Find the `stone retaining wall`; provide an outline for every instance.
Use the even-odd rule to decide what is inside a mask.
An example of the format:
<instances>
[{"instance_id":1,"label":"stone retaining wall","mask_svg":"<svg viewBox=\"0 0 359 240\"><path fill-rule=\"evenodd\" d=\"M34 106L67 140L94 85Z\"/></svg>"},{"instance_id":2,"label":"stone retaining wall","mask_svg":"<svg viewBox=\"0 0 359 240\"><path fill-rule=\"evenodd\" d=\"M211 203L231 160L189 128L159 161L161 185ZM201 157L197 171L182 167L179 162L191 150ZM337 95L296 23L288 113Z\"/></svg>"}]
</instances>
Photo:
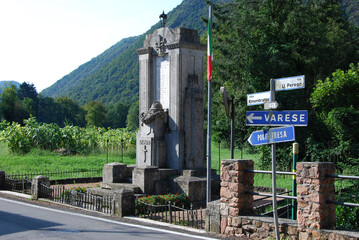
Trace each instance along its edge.
<instances>
[{"instance_id":1,"label":"stone retaining wall","mask_svg":"<svg viewBox=\"0 0 359 240\"><path fill-rule=\"evenodd\" d=\"M301 162L297 164L297 173L296 177L297 185L298 207L297 211L298 221L286 219L279 219L279 230L281 238L294 239L359 239L359 232L330 230L335 228L335 205L327 202L334 201L335 188L334 187L334 178L326 177L327 174L334 174L334 163L329 163ZM261 239L274 238L275 234L275 229L272 217L266 217L252 216L253 208L253 195L246 192L253 191L254 174L244 171L247 169L253 169L254 164L252 160L223 160L221 168L221 182L220 201L209 204L206 214L206 230L220 233L224 235L240 237L242 239Z\"/></svg>"}]
</instances>

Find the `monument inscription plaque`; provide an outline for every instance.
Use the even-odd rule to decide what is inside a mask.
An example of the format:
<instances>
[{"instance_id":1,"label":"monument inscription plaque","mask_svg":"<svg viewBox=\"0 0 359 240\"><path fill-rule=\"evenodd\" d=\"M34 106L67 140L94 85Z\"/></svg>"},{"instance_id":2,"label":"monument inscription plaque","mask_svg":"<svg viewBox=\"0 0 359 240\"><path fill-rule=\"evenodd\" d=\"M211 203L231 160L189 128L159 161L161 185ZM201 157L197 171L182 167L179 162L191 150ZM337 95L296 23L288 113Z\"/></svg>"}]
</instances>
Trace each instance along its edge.
<instances>
[{"instance_id":1,"label":"monument inscription plaque","mask_svg":"<svg viewBox=\"0 0 359 240\"><path fill-rule=\"evenodd\" d=\"M156 57L156 101L159 101L164 109L168 109L169 107L169 80L170 78L168 54L164 57Z\"/></svg>"}]
</instances>

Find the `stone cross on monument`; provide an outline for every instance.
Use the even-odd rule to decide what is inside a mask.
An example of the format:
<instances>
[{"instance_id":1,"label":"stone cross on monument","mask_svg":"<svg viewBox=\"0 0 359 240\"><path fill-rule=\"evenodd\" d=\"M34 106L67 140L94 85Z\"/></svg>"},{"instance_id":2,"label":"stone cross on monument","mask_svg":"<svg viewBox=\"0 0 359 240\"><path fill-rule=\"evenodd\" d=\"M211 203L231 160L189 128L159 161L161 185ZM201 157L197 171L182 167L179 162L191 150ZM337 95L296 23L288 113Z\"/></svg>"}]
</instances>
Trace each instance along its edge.
<instances>
[{"instance_id":1,"label":"stone cross on monument","mask_svg":"<svg viewBox=\"0 0 359 240\"><path fill-rule=\"evenodd\" d=\"M180 172L185 169L205 169L205 156L204 121L203 90L204 54L205 46L200 44L200 38L196 30L181 28L171 29L167 27L162 27L147 35L143 47L137 50L139 57L139 98L140 124L137 136L137 150L136 163L137 167L152 167L176 169Z\"/></svg>"}]
</instances>

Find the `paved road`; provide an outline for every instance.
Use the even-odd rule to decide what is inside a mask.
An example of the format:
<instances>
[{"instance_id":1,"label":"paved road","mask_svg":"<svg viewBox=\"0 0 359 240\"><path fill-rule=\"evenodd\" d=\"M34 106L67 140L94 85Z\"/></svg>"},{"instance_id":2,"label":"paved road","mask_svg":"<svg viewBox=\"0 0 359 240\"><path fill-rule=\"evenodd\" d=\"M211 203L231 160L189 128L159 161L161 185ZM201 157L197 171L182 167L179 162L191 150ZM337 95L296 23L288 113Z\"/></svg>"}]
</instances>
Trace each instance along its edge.
<instances>
[{"instance_id":1,"label":"paved road","mask_svg":"<svg viewBox=\"0 0 359 240\"><path fill-rule=\"evenodd\" d=\"M123 239L154 239L158 240L165 239L207 239L209 238L184 233L180 233L167 230L119 222L107 219L66 211L49 208L12 200L0 197L0 240L15 239L19 239L23 240L30 239L83 239L87 240L96 239L116 240Z\"/></svg>"}]
</instances>

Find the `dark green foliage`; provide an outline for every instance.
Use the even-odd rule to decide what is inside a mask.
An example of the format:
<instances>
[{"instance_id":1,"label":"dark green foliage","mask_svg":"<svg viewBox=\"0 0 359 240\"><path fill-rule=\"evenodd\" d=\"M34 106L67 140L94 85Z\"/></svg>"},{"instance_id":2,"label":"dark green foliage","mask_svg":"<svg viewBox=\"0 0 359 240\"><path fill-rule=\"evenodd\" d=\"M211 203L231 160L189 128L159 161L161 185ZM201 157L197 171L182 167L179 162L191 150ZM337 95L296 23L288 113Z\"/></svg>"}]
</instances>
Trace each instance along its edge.
<instances>
[{"instance_id":1,"label":"dark green foliage","mask_svg":"<svg viewBox=\"0 0 359 240\"><path fill-rule=\"evenodd\" d=\"M25 100L23 99L27 97L29 98L33 100L33 101L37 101L37 98L38 94L35 86L33 85L35 84L31 84L24 82L18 87L17 94L20 100Z\"/></svg>"},{"instance_id":2,"label":"dark green foliage","mask_svg":"<svg viewBox=\"0 0 359 240\"><path fill-rule=\"evenodd\" d=\"M0 96L0 107L2 118L10 122L17 122L22 123L23 119L29 116L23 108L17 94L17 88L15 85L11 84L10 86L5 88L2 92Z\"/></svg>"},{"instance_id":3,"label":"dark green foliage","mask_svg":"<svg viewBox=\"0 0 359 240\"><path fill-rule=\"evenodd\" d=\"M130 106L130 107L128 111L127 120L126 119L127 124L127 128L132 131L134 131L139 128L139 101L135 102Z\"/></svg>"},{"instance_id":4,"label":"dark green foliage","mask_svg":"<svg viewBox=\"0 0 359 240\"><path fill-rule=\"evenodd\" d=\"M331 78L327 77L325 81L319 80L313 91L311 99L317 118L324 126L317 134L316 139L321 139L321 152L329 152L331 156L335 154L340 156L340 165L337 166L341 169L345 169L347 165L354 167L357 163L353 159L359 159L359 144L358 140L359 132L359 74L359 65L350 64L350 68L346 71L342 70L338 70L332 74Z\"/></svg>"},{"instance_id":5,"label":"dark green foliage","mask_svg":"<svg viewBox=\"0 0 359 240\"><path fill-rule=\"evenodd\" d=\"M82 108L75 102L72 99L65 97L61 98L57 98L54 102L58 104L56 115L56 117L57 115L60 121L58 124L61 126L70 125L85 126L85 112L83 108Z\"/></svg>"},{"instance_id":6,"label":"dark green foliage","mask_svg":"<svg viewBox=\"0 0 359 240\"><path fill-rule=\"evenodd\" d=\"M105 123L105 127L118 128L126 128L126 122L129 109L129 105L126 105L119 102L119 103L114 104L107 107L107 114L106 118L107 120Z\"/></svg>"},{"instance_id":7,"label":"dark green foliage","mask_svg":"<svg viewBox=\"0 0 359 240\"><path fill-rule=\"evenodd\" d=\"M359 208L337 205L336 208L336 214L337 228L341 228L353 230L359 230ZM359 193L357 190L348 190L350 191L341 192L339 193L337 201L345 202L358 203Z\"/></svg>"},{"instance_id":8,"label":"dark green foliage","mask_svg":"<svg viewBox=\"0 0 359 240\"><path fill-rule=\"evenodd\" d=\"M102 102L96 101L89 101L84 107L84 108L86 111L85 120L86 118L87 126L92 126L101 127L106 120L106 111L105 107Z\"/></svg>"},{"instance_id":9,"label":"dark green foliage","mask_svg":"<svg viewBox=\"0 0 359 240\"><path fill-rule=\"evenodd\" d=\"M18 87L17 93L18 97L22 103L23 107L28 114L28 116L26 117L32 116L36 116L38 113L39 108L39 104L38 93L34 84L31 84L24 82Z\"/></svg>"},{"instance_id":10,"label":"dark green foliage","mask_svg":"<svg viewBox=\"0 0 359 240\"><path fill-rule=\"evenodd\" d=\"M55 114L57 112L59 112L59 106L52 97L47 97L43 96L45 95L39 94L38 99L39 97L39 106L38 115L36 116L38 121L44 123L58 123L60 122L58 118L60 117Z\"/></svg>"},{"instance_id":11,"label":"dark green foliage","mask_svg":"<svg viewBox=\"0 0 359 240\"><path fill-rule=\"evenodd\" d=\"M325 78L338 68L344 69L352 62L359 62L358 30L346 20L341 8L339 1L312 1L300 2L292 0L273 0L271 1L235 1L231 3L222 5L218 4L214 6L215 23L213 32L214 68L212 86L214 90L212 119L214 131L220 131L222 135L229 135L229 119L224 117L223 100L218 90L221 86L225 86L230 95L236 96L236 120L240 121L236 125L238 137L245 139L256 128L243 127L245 121L244 116L245 111L254 108L246 106L246 94L251 93L269 91L269 79L305 74L306 78L306 87L302 90L277 92L276 99L280 105L280 109L311 109L310 96L317 79ZM296 138L303 147L308 136L317 134L317 130L324 130L323 125L312 111L309 111L309 126L296 131ZM281 144L277 151L283 151L283 156L287 155L286 146ZM255 110L260 110L261 106L256 106Z\"/></svg>"}]
</instances>

